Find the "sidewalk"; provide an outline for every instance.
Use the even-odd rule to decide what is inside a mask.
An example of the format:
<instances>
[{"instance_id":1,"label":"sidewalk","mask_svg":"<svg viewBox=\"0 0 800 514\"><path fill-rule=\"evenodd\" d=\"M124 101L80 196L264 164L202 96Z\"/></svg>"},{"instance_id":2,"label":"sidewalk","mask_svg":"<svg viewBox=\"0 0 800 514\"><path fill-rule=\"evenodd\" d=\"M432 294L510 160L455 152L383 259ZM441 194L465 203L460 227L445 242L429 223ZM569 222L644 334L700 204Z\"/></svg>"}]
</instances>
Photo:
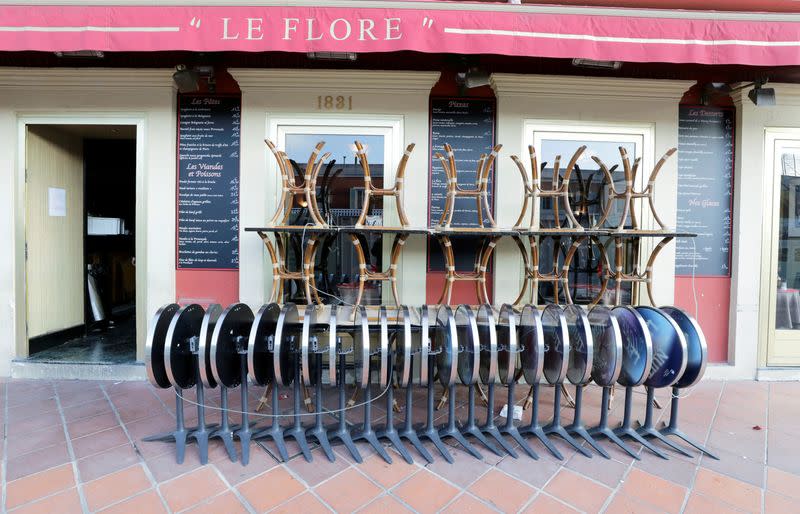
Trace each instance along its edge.
<instances>
[{"instance_id":1,"label":"sidewalk","mask_svg":"<svg viewBox=\"0 0 800 514\"><path fill-rule=\"evenodd\" d=\"M356 466L343 448L336 447L337 459L331 464L320 450L315 450L313 464L296 455L285 465L272 458L270 442L252 446L250 465L230 462L219 441L212 441L209 465L199 466L195 446L189 445L184 465L176 465L173 445L141 442L142 437L174 428L174 396L171 390L156 390L146 383L9 380L0 384L2 426L5 438L2 447L2 505L12 513L102 512L106 513L195 512L224 513L247 512L412 512L589 512L624 513L797 512L800 499L800 438L796 437L800 414L800 383L703 382L681 401L680 423L685 431L717 452L722 461L701 457L689 459L667 450L669 461L641 452L639 462L603 441L613 460L583 457L557 441L565 461L554 460L538 442L529 441L541 459L497 457L481 447L483 462L453 448L455 465L448 464L430 448L436 462L427 466L414 450L415 465L408 465L393 451L394 464L387 465L364 445L360 446L365 462ZM591 425L598 419L599 389L589 386L585 395L584 421ZM552 411L553 389L543 387L539 417L546 422ZM623 404L621 390L613 403L612 420L619 420ZM382 397L372 411L378 425L386 413ZM667 419L669 390L657 395L665 408L655 412ZM422 391L415 396L415 420L422 421ZM506 388L497 387L496 414L505 402ZM644 395L636 394L634 412L643 413ZM196 419L196 410L186 405L187 424ZM238 408L238 389L230 393L231 408ZM218 390L206 391L208 402L218 401ZM357 408L347 418L356 422L363 413ZM250 404L253 408L261 391L254 388ZM571 408L561 410L565 421L573 416ZM483 420L486 408L478 404L478 419ZM218 421L218 413L210 410L208 422ZM518 386L518 397L522 400L527 388ZM436 412L443 422L446 408ZM404 412L394 418L401 422Z\"/></svg>"}]
</instances>

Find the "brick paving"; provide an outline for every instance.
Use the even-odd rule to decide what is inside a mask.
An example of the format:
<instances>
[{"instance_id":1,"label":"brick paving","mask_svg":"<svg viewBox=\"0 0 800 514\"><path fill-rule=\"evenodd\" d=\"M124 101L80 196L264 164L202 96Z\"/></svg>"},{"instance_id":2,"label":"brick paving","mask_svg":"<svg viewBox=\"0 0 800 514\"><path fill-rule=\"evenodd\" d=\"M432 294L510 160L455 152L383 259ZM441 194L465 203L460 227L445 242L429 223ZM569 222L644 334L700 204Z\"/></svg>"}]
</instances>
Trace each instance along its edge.
<instances>
[{"instance_id":1,"label":"brick paving","mask_svg":"<svg viewBox=\"0 0 800 514\"><path fill-rule=\"evenodd\" d=\"M359 447L366 461L356 465L342 447L335 447L336 460L331 464L319 448L313 451L314 463L308 463L294 451L291 460L283 465L275 459L269 441L252 446L249 466L230 461L218 440L211 443L209 464L200 466L195 446L188 446L185 464L176 465L171 444L141 442L142 437L174 427L174 397L171 390L156 390L146 383L122 382L8 380L0 384L2 427L2 506L14 514L92 512L112 513L201 512L215 513L260 512L589 512L622 513L797 512L800 499L800 441L795 430L800 418L800 383L703 382L681 401L681 428L720 454L720 462L699 455L689 459L670 451L668 462L638 449L643 460L637 461L603 441L613 459L586 458L557 441L565 460L554 460L538 442L530 440L541 459L498 457L483 449L484 460L477 460L453 447L455 465L438 458L429 466L411 449L417 461L411 466L390 450L395 462L390 466L365 445ZM598 419L599 391L591 386L585 394L585 421L592 424ZM552 408L553 389L544 387L539 415L546 421ZM378 425L386 415L381 398L372 411ZM621 393L613 403L612 420L620 420L622 405ZM415 419L422 421L422 391L415 396ZM636 394L634 405L638 414L643 410L645 396ZM506 390L499 387L495 413L502 407ZM187 404L187 423L196 420L196 411ZM218 401L218 391L206 391L208 402ZM231 408L238 408L238 390L231 393ZM662 405L667 406L669 391L658 391ZM459 417L464 416L463 391L459 391ZM291 397L280 400L283 411L289 410ZM262 391L252 391L251 409ZM347 417L355 422L362 413L358 410ZM218 413L211 411L208 422L218 420ZM666 408L655 411L663 418L669 415ZM570 418L573 412L566 407L561 414ZM521 402L526 388L517 387ZM446 408L436 412L443 422ZM480 406L478 419L483 419L485 407Z\"/></svg>"}]
</instances>

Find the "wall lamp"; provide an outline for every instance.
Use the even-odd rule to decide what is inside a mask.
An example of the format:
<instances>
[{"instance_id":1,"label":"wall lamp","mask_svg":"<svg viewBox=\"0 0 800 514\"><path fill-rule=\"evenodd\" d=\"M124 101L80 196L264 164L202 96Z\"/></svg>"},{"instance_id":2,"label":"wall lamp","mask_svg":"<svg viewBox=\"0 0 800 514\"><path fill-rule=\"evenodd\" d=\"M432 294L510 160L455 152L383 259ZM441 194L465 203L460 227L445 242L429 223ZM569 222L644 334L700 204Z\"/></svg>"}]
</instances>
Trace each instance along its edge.
<instances>
[{"instance_id":1,"label":"wall lamp","mask_svg":"<svg viewBox=\"0 0 800 514\"><path fill-rule=\"evenodd\" d=\"M209 92L215 93L215 82L213 66L196 66L189 68L185 65L181 64L176 66L176 70L173 74L172 79L180 93L192 93L200 90L200 81L205 79Z\"/></svg>"},{"instance_id":2,"label":"wall lamp","mask_svg":"<svg viewBox=\"0 0 800 514\"><path fill-rule=\"evenodd\" d=\"M456 82L460 85L467 89L490 85L490 74L481 68L476 66L472 66L465 72L460 72L456 74Z\"/></svg>"},{"instance_id":3,"label":"wall lamp","mask_svg":"<svg viewBox=\"0 0 800 514\"><path fill-rule=\"evenodd\" d=\"M706 85L701 96L701 103L707 106L712 97L717 94L729 94L749 88L753 87L748 93L749 98L753 104L760 107L765 106L776 106L776 96L774 88L767 88L763 86L768 82L768 78L759 78L752 82L733 87L726 83L711 83Z\"/></svg>"}]
</instances>

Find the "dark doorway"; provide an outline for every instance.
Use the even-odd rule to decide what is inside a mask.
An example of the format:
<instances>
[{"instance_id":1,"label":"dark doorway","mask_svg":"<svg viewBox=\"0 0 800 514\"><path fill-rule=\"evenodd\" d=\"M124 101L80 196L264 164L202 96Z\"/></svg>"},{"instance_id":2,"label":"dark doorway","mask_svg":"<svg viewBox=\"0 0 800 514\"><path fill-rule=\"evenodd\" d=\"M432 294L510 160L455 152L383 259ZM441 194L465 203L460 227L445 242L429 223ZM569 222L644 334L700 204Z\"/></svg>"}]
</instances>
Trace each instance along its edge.
<instances>
[{"instance_id":1,"label":"dark doorway","mask_svg":"<svg viewBox=\"0 0 800 514\"><path fill-rule=\"evenodd\" d=\"M83 250L84 278L83 297L74 299L84 304L83 324L31 338L29 342L29 359L35 361L116 364L134 362L136 358L136 309L135 236L134 231L136 220L136 151L135 126L69 126L62 129L78 133L81 137L83 161Z\"/></svg>"}]
</instances>

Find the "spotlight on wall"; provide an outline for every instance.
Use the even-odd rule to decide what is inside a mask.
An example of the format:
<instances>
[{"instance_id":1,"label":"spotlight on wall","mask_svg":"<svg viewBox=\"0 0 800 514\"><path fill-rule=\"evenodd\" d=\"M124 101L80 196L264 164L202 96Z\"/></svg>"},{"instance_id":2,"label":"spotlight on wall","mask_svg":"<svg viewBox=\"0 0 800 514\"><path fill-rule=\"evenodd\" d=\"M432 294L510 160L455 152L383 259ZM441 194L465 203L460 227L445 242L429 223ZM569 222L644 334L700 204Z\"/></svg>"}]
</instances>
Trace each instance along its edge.
<instances>
[{"instance_id":1,"label":"spotlight on wall","mask_svg":"<svg viewBox=\"0 0 800 514\"><path fill-rule=\"evenodd\" d=\"M490 85L490 77L488 72L477 66L469 67L466 72L457 73L456 78L456 82L468 89Z\"/></svg>"},{"instance_id":2,"label":"spotlight on wall","mask_svg":"<svg viewBox=\"0 0 800 514\"><path fill-rule=\"evenodd\" d=\"M768 81L765 78L760 81L754 82L753 89L748 92L749 99L757 106L775 106L776 104L775 88L766 88L762 86Z\"/></svg>"},{"instance_id":3,"label":"spotlight on wall","mask_svg":"<svg viewBox=\"0 0 800 514\"><path fill-rule=\"evenodd\" d=\"M180 93L188 93L197 92L199 89L199 75L194 69L189 69L184 65L177 65L176 70L172 77L177 88Z\"/></svg>"},{"instance_id":4,"label":"spotlight on wall","mask_svg":"<svg viewBox=\"0 0 800 514\"><path fill-rule=\"evenodd\" d=\"M621 68L623 62L617 61L604 61L579 58L574 58L572 61L572 65L576 67L594 69L617 70Z\"/></svg>"}]
</instances>

